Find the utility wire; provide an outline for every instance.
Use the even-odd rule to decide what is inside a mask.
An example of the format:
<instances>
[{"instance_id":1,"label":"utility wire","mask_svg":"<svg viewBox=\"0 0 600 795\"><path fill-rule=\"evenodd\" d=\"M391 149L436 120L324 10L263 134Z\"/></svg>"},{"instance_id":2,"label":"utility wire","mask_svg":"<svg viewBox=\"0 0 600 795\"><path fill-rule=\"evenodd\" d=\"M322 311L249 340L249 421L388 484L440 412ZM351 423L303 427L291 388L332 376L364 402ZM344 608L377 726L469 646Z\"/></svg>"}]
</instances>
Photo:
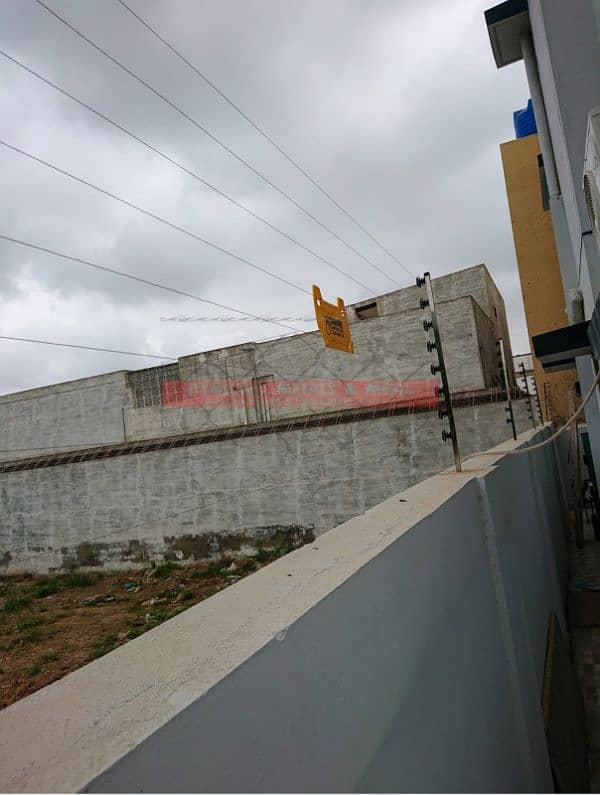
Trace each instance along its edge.
<instances>
[{"instance_id":1,"label":"utility wire","mask_svg":"<svg viewBox=\"0 0 600 795\"><path fill-rule=\"evenodd\" d=\"M128 129L66 90L4 51L0 50L1 55L30 74L125 134L217 194L302 249L321 262L370 292L375 293L375 290L357 279L349 273L278 227L200 176L200 175L165 153Z\"/></svg>"},{"instance_id":2,"label":"utility wire","mask_svg":"<svg viewBox=\"0 0 600 795\"><path fill-rule=\"evenodd\" d=\"M136 352L125 351L73 344L69 344L46 340L33 339L10 336L0 335L0 340L7 340L47 345L61 347L74 348L87 350L104 352L163 360L178 361L177 358L164 355L155 355Z\"/></svg>"},{"instance_id":3,"label":"utility wire","mask_svg":"<svg viewBox=\"0 0 600 795\"><path fill-rule=\"evenodd\" d=\"M398 265L410 275L415 276L409 269L348 211L313 177L259 125L237 105L203 73L144 19L122 0L117 1L163 44L183 62L230 106L240 115L292 165L325 197L350 220ZM379 272L391 281L399 284L383 270L379 266L373 265Z\"/></svg>"},{"instance_id":4,"label":"utility wire","mask_svg":"<svg viewBox=\"0 0 600 795\"><path fill-rule=\"evenodd\" d=\"M246 258L236 254L146 209L88 181L28 152L0 139L0 145L5 147L51 169L112 199L147 216L197 241L222 253L305 294L312 295L309 291L297 284L268 270Z\"/></svg>"},{"instance_id":5,"label":"utility wire","mask_svg":"<svg viewBox=\"0 0 600 795\"><path fill-rule=\"evenodd\" d=\"M214 142L250 170L254 174L288 200L298 209L373 268L381 272L380 268L368 258L346 241L331 228L327 226L289 194L237 153L185 111L139 76L102 48L47 5L41 0L35 0L38 4L88 44L156 96L167 104L206 135ZM400 283L385 274L396 286L401 287Z\"/></svg>"},{"instance_id":6,"label":"utility wire","mask_svg":"<svg viewBox=\"0 0 600 795\"><path fill-rule=\"evenodd\" d=\"M212 315L214 316L182 316L160 317L160 322L175 322L179 323L188 322L257 322L252 318ZM308 322L315 323L315 317L293 316L270 316L269 320L277 320L295 322Z\"/></svg>"},{"instance_id":7,"label":"utility wire","mask_svg":"<svg viewBox=\"0 0 600 795\"><path fill-rule=\"evenodd\" d=\"M0 233L0 239L61 258L76 263L150 286L236 313L251 320L264 322L284 328L293 332L303 333L301 329L285 324L276 319L265 318L209 299L131 274L126 273L109 267L101 265L79 257L69 255L59 251L6 235Z\"/></svg>"}]
</instances>

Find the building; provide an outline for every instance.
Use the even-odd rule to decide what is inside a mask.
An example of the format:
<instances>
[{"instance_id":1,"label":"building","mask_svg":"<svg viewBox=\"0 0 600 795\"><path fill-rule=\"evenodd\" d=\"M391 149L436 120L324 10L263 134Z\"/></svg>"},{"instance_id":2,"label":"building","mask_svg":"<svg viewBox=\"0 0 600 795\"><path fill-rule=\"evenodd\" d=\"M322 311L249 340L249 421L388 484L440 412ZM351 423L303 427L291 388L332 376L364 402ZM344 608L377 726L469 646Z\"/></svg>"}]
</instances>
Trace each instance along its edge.
<instances>
[{"instance_id":1,"label":"building","mask_svg":"<svg viewBox=\"0 0 600 795\"><path fill-rule=\"evenodd\" d=\"M565 298L556 248L547 187L543 174L543 161L533 112L531 108L515 115L516 138L500 146L525 313L530 340L536 335L563 327L568 323ZM575 383L577 379L575 369L556 372L545 372L540 361L534 355L533 364L536 386L544 421L552 420L562 425L572 413Z\"/></svg>"},{"instance_id":2,"label":"building","mask_svg":"<svg viewBox=\"0 0 600 795\"><path fill-rule=\"evenodd\" d=\"M234 427L386 401L376 391L414 381L417 391L430 388L436 382L430 371L435 356L427 351L422 323L426 315L418 304L423 292L411 286L347 307L356 351L352 356L325 348L317 331L260 343L248 343L180 357L176 363L129 372L122 371L0 397L0 446L4 459L30 456L36 447L48 454L74 448L136 441L173 434ZM504 302L485 265L479 265L433 280L452 393L467 393L503 386L495 345L503 337L507 361L512 359ZM374 384L374 399L355 394ZM333 388L341 381L349 386L343 391ZM509 375L510 387L515 386L513 371ZM305 385L314 386L314 395Z\"/></svg>"},{"instance_id":3,"label":"building","mask_svg":"<svg viewBox=\"0 0 600 795\"><path fill-rule=\"evenodd\" d=\"M583 187L584 163L590 113L600 105L600 13L597 0L571 0L564 2L549 0L508 0L486 10L485 17L493 53L498 69L523 61L531 94L542 158L543 176L548 188L548 199L569 325L535 341L537 355L554 369L576 366L582 395L589 390L595 375L592 351L597 359L600 350L593 351L587 334L589 321L593 322L595 305L600 287L600 250L593 227ZM597 471L600 465L600 420L598 394L597 389L585 411L592 452ZM548 264L540 263L540 271ZM556 315L563 310L556 306Z\"/></svg>"},{"instance_id":4,"label":"building","mask_svg":"<svg viewBox=\"0 0 600 795\"><path fill-rule=\"evenodd\" d=\"M0 398L0 427L3 455L0 470L3 521L0 530L0 558L6 571L104 565L123 568L167 556L198 559L229 551L255 548L275 537L319 534L451 464L452 452L443 442L433 366L435 359L422 324L427 315L418 305L423 293L414 286L348 307L356 355L325 349L317 332L261 343L252 343L181 357L178 362L141 371L113 373ZM480 265L438 278L433 282L462 455L491 447L511 435L504 412L506 396L496 349L497 338L503 338L508 362L512 361L504 303L485 266ZM525 399L514 401L517 431L531 428ZM510 370L509 385L514 388L514 373Z\"/></svg>"}]
</instances>

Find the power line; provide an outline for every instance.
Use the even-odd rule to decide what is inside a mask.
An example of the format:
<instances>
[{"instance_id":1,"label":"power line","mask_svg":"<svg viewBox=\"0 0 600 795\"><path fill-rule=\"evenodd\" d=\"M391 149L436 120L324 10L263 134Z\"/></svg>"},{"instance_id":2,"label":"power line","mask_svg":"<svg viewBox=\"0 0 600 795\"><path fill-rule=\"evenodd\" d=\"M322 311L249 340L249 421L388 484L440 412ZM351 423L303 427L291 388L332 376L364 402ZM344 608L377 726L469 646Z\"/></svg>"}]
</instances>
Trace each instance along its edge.
<instances>
[{"instance_id":1,"label":"power line","mask_svg":"<svg viewBox=\"0 0 600 795\"><path fill-rule=\"evenodd\" d=\"M66 254L62 252L3 234L0 234L0 239L61 258L70 261L78 263L94 269L144 284L188 298L202 302L240 315L256 321L260 321L281 327L294 332L303 333L302 330L283 323L278 320L265 318L209 299L131 274L98 264L82 258Z\"/></svg>"},{"instance_id":2,"label":"power line","mask_svg":"<svg viewBox=\"0 0 600 795\"><path fill-rule=\"evenodd\" d=\"M30 74L114 127L196 180L220 196L299 247L324 264L340 273L368 291L375 293L374 290L331 261L321 255L255 212L244 204L209 182L192 170L109 117L12 56L0 49L1 55Z\"/></svg>"},{"instance_id":3,"label":"power line","mask_svg":"<svg viewBox=\"0 0 600 795\"><path fill-rule=\"evenodd\" d=\"M307 335L315 332L307 332L277 320L262 317L183 291L147 279L94 263L88 260L70 255L6 235L0 233L0 239L51 255L92 268L141 283L230 311L243 316L284 328L293 333L297 333L301 342L314 352L314 348L307 339ZM279 345L289 342L289 335L281 338L277 338L268 346L269 350ZM342 381L325 363L320 364L329 371L335 380ZM15 403L35 398L22 398L11 401L0 401L0 405L4 405L8 402ZM242 351L227 357L229 359L246 353ZM220 372L224 372L217 362L211 362ZM62 390L59 394L77 390ZM266 338L256 342L267 342ZM398 311L390 314L402 314ZM386 374L391 375L384 367ZM253 344L251 340L248 344Z\"/></svg>"},{"instance_id":4,"label":"power line","mask_svg":"<svg viewBox=\"0 0 600 795\"><path fill-rule=\"evenodd\" d=\"M148 90L167 104L206 135L214 142L246 167L263 181L283 196L302 212L364 261L377 270L381 270L377 265L346 241L332 229L327 226L289 194L281 188L232 149L185 111L106 51L48 6L41 0L35 0L38 4L88 44L118 67L124 71ZM387 278L399 287L403 286L386 274Z\"/></svg>"},{"instance_id":5,"label":"power line","mask_svg":"<svg viewBox=\"0 0 600 795\"><path fill-rule=\"evenodd\" d=\"M226 255L307 295L312 295L309 291L295 283L266 269L261 266L214 243L184 228L113 193L69 172L22 149L0 139L0 145L5 147L53 170L63 175L135 210L193 239Z\"/></svg>"},{"instance_id":6,"label":"power line","mask_svg":"<svg viewBox=\"0 0 600 795\"><path fill-rule=\"evenodd\" d=\"M349 219L383 251L411 276L416 276L411 271L347 210L313 177L259 125L237 105L203 73L144 19L122 0L117 0L121 5L198 76L241 116L292 165L324 196ZM398 283L378 266L373 265L380 273L393 282Z\"/></svg>"},{"instance_id":7,"label":"power line","mask_svg":"<svg viewBox=\"0 0 600 795\"><path fill-rule=\"evenodd\" d=\"M160 322L176 322L180 323L185 322L256 322L254 318L227 316L183 316L161 317ZM293 316L271 316L269 320L276 320L294 322L308 322L315 323L315 317Z\"/></svg>"},{"instance_id":8,"label":"power line","mask_svg":"<svg viewBox=\"0 0 600 795\"><path fill-rule=\"evenodd\" d=\"M164 355L156 355L134 352L110 349L105 348L63 343L46 340L33 339L10 336L0 335L0 339L5 340L15 341L47 345L61 347L74 348L86 350L105 352L133 356L172 361L178 361L177 358Z\"/></svg>"}]
</instances>

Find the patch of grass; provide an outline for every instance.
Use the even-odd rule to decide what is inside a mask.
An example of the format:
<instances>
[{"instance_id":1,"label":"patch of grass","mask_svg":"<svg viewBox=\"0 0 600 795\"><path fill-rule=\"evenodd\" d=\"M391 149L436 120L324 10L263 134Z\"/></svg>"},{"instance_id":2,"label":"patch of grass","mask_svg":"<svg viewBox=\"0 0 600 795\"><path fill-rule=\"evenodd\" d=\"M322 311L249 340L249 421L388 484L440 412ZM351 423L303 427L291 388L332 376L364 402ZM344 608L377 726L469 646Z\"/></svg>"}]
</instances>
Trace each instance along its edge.
<instances>
[{"instance_id":1,"label":"patch of grass","mask_svg":"<svg viewBox=\"0 0 600 795\"><path fill-rule=\"evenodd\" d=\"M260 563L265 563L271 560L276 556L274 550L268 550L260 546L254 559Z\"/></svg>"},{"instance_id":2,"label":"patch of grass","mask_svg":"<svg viewBox=\"0 0 600 795\"><path fill-rule=\"evenodd\" d=\"M194 592L190 590L184 590L181 597L183 602L184 601L188 601L194 598L195 596Z\"/></svg>"},{"instance_id":3,"label":"patch of grass","mask_svg":"<svg viewBox=\"0 0 600 795\"><path fill-rule=\"evenodd\" d=\"M218 576L222 576L221 572L225 566L230 564L231 561L226 562L221 560L212 563L202 569L193 572L189 575L195 579L203 579Z\"/></svg>"},{"instance_id":4,"label":"patch of grass","mask_svg":"<svg viewBox=\"0 0 600 795\"><path fill-rule=\"evenodd\" d=\"M37 627L43 623L45 623L41 617L34 617L29 618L25 619L17 624L16 629L17 631L21 632Z\"/></svg>"},{"instance_id":5,"label":"patch of grass","mask_svg":"<svg viewBox=\"0 0 600 795\"><path fill-rule=\"evenodd\" d=\"M140 625L136 625L129 630L128 635L129 638L132 639L141 635L151 627Z\"/></svg>"},{"instance_id":6,"label":"patch of grass","mask_svg":"<svg viewBox=\"0 0 600 795\"><path fill-rule=\"evenodd\" d=\"M19 637L18 641L20 644L33 643L38 642L41 638L40 630L36 627L32 627L23 631L19 633Z\"/></svg>"},{"instance_id":7,"label":"patch of grass","mask_svg":"<svg viewBox=\"0 0 600 795\"><path fill-rule=\"evenodd\" d=\"M60 581L55 578L41 581L35 584L32 589L32 593L34 597L40 599L50 595L53 595L59 592L62 588Z\"/></svg>"},{"instance_id":8,"label":"patch of grass","mask_svg":"<svg viewBox=\"0 0 600 795\"><path fill-rule=\"evenodd\" d=\"M58 660L59 656L53 652L46 652L38 657L31 667L26 672L26 676L30 678L36 676L43 671L45 665L51 662Z\"/></svg>"},{"instance_id":9,"label":"patch of grass","mask_svg":"<svg viewBox=\"0 0 600 795\"><path fill-rule=\"evenodd\" d=\"M42 665L38 659L30 668L26 670L26 676L31 678L41 673L42 669Z\"/></svg>"},{"instance_id":10,"label":"patch of grass","mask_svg":"<svg viewBox=\"0 0 600 795\"><path fill-rule=\"evenodd\" d=\"M30 606L31 604L31 598L27 596L23 596L9 595L6 600L3 609L7 613L16 613Z\"/></svg>"},{"instance_id":11,"label":"patch of grass","mask_svg":"<svg viewBox=\"0 0 600 795\"><path fill-rule=\"evenodd\" d=\"M107 635L102 638L93 646L91 654L91 659L96 659L101 657L113 650L118 645L118 638L114 635Z\"/></svg>"},{"instance_id":12,"label":"patch of grass","mask_svg":"<svg viewBox=\"0 0 600 795\"><path fill-rule=\"evenodd\" d=\"M90 574L83 572L75 572L64 576L64 586L71 588L82 588L90 586L97 583L98 579Z\"/></svg>"},{"instance_id":13,"label":"patch of grass","mask_svg":"<svg viewBox=\"0 0 600 795\"><path fill-rule=\"evenodd\" d=\"M149 621L155 624L159 624L166 620L169 617L166 611L162 610L157 610L150 614L151 617Z\"/></svg>"},{"instance_id":14,"label":"patch of grass","mask_svg":"<svg viewBox=\"0 0 600 795\"><path fill-rule=\"evenodd\" d=\"M154 578L164 579L170 576L173 570L179 570L180 566L171 561L167 561L163 564L162 564L155 568L152 575Z\"/></svg>"}]
</instances>

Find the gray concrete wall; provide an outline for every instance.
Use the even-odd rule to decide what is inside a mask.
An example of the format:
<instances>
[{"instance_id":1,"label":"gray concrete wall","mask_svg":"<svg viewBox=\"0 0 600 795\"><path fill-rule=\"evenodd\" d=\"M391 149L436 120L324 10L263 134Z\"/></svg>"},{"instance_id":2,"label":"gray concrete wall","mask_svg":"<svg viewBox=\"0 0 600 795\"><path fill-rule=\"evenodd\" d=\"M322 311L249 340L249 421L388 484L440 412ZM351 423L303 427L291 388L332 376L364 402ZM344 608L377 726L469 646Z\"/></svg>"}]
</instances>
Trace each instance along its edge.
<instances>
[{"instance_id":1,"label":"gray concrete wall","mask_svg":"<svg viewBox=\"0 0 600 795\"><path fill-rule=\"evenodd\" d=\"M548 615L552 611L564 622L561 576L565 555L560 483L552 447L526 455L473 459L466 472L440 474L384 502L155 629L0 713L0 785L4 791L185 792L541 792L553 791L539 700Z\"/></svg>"},{"instance_id":2,"label":"gray concrete wall","mask_svg":"<svg viewBox=\"0 0 600 795\"><path fill-rule=\"evenodd\" d=\"M127 384L127 372L120 371L0 397L0 461L69 449L82 445L87 447L98 444L117 443L124 441L124 423L123 410L132 404Z\"/></svg>"},{"instance_id":3,"label":"gray concrete wall","mask_svg":"<svg viewBox=\"0 0 600 795\"><path fill-rule=\"evenodd\" d=\"M297 534L319 534L368 509L397 492L451 465L451 448L441 442L441 424L435 410L271 434L15 472L0 475L0 571L44 571L74 566L103 566L121 568L141 566L166 555L182 560L204 558L225 551L252 551L259 545ZM457 408L456 419L463 455L493 446L510 435L502 402ZM530 428L525 401L515 402L518 430Z\"/></svg>"}]
</instances>

